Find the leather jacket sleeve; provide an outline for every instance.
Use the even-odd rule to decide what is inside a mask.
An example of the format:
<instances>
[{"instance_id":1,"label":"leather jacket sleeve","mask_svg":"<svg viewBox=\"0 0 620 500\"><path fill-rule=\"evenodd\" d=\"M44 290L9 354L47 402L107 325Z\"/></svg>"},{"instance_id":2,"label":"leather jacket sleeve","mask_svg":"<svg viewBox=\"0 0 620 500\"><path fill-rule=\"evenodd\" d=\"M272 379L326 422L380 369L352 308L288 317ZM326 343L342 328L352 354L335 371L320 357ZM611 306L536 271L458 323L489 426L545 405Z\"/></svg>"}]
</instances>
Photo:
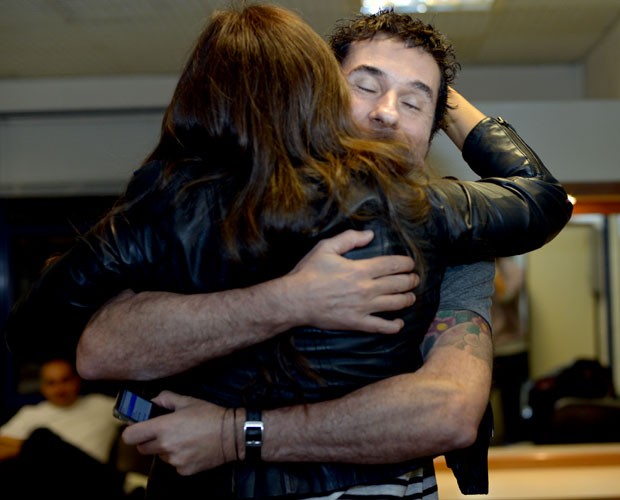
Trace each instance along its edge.
<instances>
[{"instance_id":1,"label":"leather jacket sleeve","mask_svg":"<svg viewBox=\"0 0 620 500\"><path fill-rule=\"evenodd\" d=\"M429 230L434 239L443 240L449 252L446 257L451 264L469 262L490 258L521 254L537 249L552 240L569 221L573 207L563 187L550 173L539 158L507 122L499 118L486 117L467 136L463 149L463 157L474 171L482 178L478 181L460 181L452 179L443 179L429 182L429 195L433 212L430 218L434 226Z\"/></svg>"},{"instance_id":2,"label":"leather jacket sleeve","mask_svg":"<svg viewBox=\"0 0 620 500\"><path fill-rule=\"evenodd\" d=\"M481 230L503 231L505 237L498 241L498 251L506 251L511 254L524 253L548 242L564 227L573 212L564 190L547 170L540 159L520 137L512 127L501 119L484 118L466 138L462 156L482 180L475 183L454 183L467 194L465 203L458 207L468 215L464 218L456 216L456 220L452 224L463 224L460 231L470 231L472 235L470 251L480 237L477 232ZM480 424L477 438L474 444L466 448L445 453L446 464L453 472L461 492L465 495L488 494L488 451L493 432L493 419L490 403ZM517 237L509 230L512 225L528 230L527 237ZM517 199L501 194L503 190L518 194ZM497 196L487 199L481 196L482 192ZM507 210L513 214L500 216L502 210ZM514 209L508 209L508 204L516 201ZM439 197L450 197L447 193L437 193ZM497 211L494 215L492 204L496 204ZM479 218L488 216L490 220L484 221ZM448 206L448 200L444 198L444 206ZM481 244L492 240L482 239Z\"/></svg>"}]
</instances>

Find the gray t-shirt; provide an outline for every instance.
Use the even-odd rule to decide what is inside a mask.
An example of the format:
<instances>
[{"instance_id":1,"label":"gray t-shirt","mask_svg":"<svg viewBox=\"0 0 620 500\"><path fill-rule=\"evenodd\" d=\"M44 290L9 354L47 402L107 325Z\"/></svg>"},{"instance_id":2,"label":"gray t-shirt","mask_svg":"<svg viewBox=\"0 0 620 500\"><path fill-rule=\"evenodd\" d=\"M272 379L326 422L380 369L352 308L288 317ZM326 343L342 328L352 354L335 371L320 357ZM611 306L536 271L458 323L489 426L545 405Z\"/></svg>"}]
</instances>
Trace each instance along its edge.
<instances>
[{"instance_id":1,"label":"gray t-shirt","mask_svg":"<svg viewBox=\"0 0 620 500\"><path fill-rule=\"evenodd\" d=\"M441 287L439 310L469 310L477 313L491 325L491 299L493 292L493 284L495 269L494 260L477 262L472 264L447 267Z\"/></svg>"}]
</instances>

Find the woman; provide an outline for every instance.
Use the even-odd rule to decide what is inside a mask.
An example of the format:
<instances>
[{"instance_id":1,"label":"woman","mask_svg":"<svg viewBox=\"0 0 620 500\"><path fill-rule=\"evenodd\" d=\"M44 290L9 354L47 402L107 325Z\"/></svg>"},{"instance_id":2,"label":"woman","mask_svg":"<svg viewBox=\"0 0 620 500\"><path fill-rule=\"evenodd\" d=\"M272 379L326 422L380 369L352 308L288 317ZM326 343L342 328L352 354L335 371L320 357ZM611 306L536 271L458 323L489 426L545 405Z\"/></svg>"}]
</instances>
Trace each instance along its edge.
<instances>
[{"instance_id":1,"label":"woman","mask_svg":"<svg viewBox=\"0 0 620 500\"><path fill-rule=\"evenodd\" d=\"M163 387L229 407L268 408L337 397L371 382L420 367L419 343L436 311L440 283L445 265L530 251L553 238L571 217L571 206L563 189L541 164L513 164L498 173L480 164L481 183L427 179L405 144L384 137L380 141L366 136L352 123L348 89L335 58L324 41L296 16L282 9L263 5L217 13L203 32L180 79L164 119L159 144L137 172L116 207L48 269L12 314L8 342L19 343L19 333L39 318L69 322L65 348L72 349L89 317L108 299L123 290L164 290L183 293L207 292L247 286L287 273L319 240L350 228L372 228L376 234L371 246L351 253L350 257L398 253L413 255L422 278L415 305L402 314L406 325L399 334L389 336L299 328L255 346L204 365L181 376L152 385L152 389ZM161 498L316 495L359 482L391 477L412 468L412 463L369 466L338 464L272 464L235 461L236 451L226 450L223 467L184 478L160 460L155 463L149 486L149 495ZM236 423L232 412L224 413L222 425L228 428Z\"/></svg>"}]
</instances>

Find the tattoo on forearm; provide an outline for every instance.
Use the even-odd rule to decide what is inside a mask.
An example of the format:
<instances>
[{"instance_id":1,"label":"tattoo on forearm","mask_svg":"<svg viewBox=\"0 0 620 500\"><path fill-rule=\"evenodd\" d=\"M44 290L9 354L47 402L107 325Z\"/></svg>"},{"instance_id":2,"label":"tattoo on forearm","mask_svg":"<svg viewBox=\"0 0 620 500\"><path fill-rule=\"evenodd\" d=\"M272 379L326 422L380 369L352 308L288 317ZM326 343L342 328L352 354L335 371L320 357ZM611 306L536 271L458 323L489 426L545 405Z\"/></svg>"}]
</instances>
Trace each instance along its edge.
<instances>
[{"instance_id":1,"label":"tattoo on forearm","mask_svg":"<svg viewBox=\"0 0 620 500\"><path fill-rule=\"evenodd\" d=\"M465 350L482 359L488 360L490 347L492 349L490 328L486 321L472 311L439 311L423 340L421 347L423 357L427 358L431 350L437 345L445 346L450 345L460 349Z\"/></svg>"}]
</instances>

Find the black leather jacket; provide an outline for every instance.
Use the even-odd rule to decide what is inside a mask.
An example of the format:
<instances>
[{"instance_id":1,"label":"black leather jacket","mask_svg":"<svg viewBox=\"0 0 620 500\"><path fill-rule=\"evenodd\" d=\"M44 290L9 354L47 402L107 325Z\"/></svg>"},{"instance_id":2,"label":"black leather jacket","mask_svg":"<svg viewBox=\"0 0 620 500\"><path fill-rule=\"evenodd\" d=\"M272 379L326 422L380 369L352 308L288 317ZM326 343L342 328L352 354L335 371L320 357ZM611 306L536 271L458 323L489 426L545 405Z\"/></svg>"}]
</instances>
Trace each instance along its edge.
<instances>
[{"instance_id":1,"label":"black leather jacket","mask_svg":"<svg viewBox=\"0 0 620 500\"><path fill-rule=\"evenodd\" d=\"M263 343L206 364L165 382L168 388L225 405L266 408L335 398L379 379L417 369L423 363L418 346L436 312L440 282L446 265L528 252L550 241L567 223L573 210L564 190L511 127L498 119L486 118L469 135L462 151L465 159L482 180L475 182L446 180L430 183L431 214L422 232L432 248L424 251L427 277L414 306L397 314L405 319L405 327L399 334L390 336L300 327ZM225 257L215 221L222 203L220 191L208 186L179 201L175 196L177 188L194 177L189 169L163 191L153 188L163 166L154 162L137 171L126 193L135 202L121 215L105 218L78 241L74 248L49 267L9 317L7 335L9 346L17 356L74 352L80 334L89 318L104 302L122 290L165 290L182 293L209 292L255 284L288 272L317 241L359 224L347 218L336 218L313 238L290 235L274 242L266 259L245 259L240 264ZM159 484L158 498L200 496L251 498L315 495L397 476L425 462L418 461L396 464L366 466L351 464L229 464L186 479L177 476L164 464L157 462L151 485ZM375 238L368 247L349 253L351 258L408 252L402 238L380 218L363 225L375 229ZM358 185L357 199L359 208L380 204L373 192ZM290 359L299 354L305 359L312 371L306 372ZM50 325L62 325L58 331L50 331Z\"/></svg>"}]
</instances>

